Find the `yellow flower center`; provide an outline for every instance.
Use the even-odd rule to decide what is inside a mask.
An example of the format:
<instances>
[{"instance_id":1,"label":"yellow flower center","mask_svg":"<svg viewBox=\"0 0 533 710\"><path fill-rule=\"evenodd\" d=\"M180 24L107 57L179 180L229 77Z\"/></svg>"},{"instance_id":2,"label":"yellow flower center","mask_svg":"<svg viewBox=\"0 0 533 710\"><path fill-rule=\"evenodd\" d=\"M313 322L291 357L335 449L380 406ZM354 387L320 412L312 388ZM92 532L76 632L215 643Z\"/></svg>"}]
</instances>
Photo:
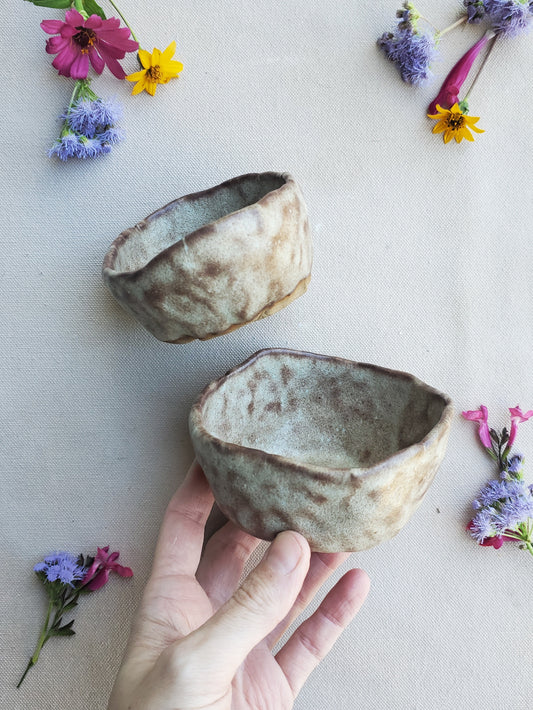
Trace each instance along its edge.
<instances>
[{"instance_id":1,"label":"yellow flower center","mask_svg":"<svg viewBox=\"0 0 533 710\"><path fill-rule=\"evenodd\" d=\"M455 131L461 128L464 124L464 118L463 114L457 113L450 113L447 119L447 124L449 128Z\"/></svg>"},{"instance_id":2,"label":"yellow flower center","mask_svg":"<svg viewBox=\"0 0 533 710\"><path fill-rule=\"evenodd\" d=\"M147 77L151 79L152 81L157 82L162 78L162 74L161 70L160 65L156 65L151 67L147 70Z\"/></svg>"},{"instance_id":3,"label":"yellow flower center","mask_svg":"<svg viewBox=\"0 0 533 710\"><path fill-rule=\"evenodd\" d=\"M90 48L95 44L96 38L96 33L91 29L80 26L75 28L79 30L78 33L73 36L73 40L80 46L82 54L87 54Z\"/></svg>"}]
</instances>

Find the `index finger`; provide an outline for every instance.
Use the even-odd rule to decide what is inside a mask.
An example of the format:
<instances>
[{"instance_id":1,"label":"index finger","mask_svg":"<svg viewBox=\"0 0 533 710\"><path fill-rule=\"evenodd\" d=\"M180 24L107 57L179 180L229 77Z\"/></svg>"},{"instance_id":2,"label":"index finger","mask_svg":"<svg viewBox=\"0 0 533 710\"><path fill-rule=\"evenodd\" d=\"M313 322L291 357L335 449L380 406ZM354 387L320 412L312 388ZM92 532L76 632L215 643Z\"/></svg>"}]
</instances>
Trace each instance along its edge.
<instances>
[{"instance_id":1,"label":"index finger","mask_svg":"<svg viewBox=\"0 0 533 710\"><path fill-rule=\"evenodd\" d=\"M200 466L196 459L191 466L184 481L170 501L164 516L155 553L152 576L185 575L194 577L201 556L205 524L212 507L214 500L210 487Z\"/></svg>"}]
</instances>

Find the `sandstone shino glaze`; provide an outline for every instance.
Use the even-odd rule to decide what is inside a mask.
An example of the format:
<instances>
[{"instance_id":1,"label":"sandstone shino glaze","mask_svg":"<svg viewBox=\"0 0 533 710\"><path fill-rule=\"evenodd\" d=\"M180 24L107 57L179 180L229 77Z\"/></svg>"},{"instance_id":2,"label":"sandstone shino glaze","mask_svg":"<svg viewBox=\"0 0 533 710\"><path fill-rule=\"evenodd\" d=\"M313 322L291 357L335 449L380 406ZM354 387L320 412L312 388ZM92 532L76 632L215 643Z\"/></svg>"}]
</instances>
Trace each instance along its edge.
<instances>
[{"instance_id":1,"label":"sandstone shino glaze","mask_svg":"<svg viewBox=\"0 0 533 710\"><path fill-rule=\"evenodd\" d=\"M453 412L451 399L408 374L333 357L282 349L262 350L221 378L207 386L191 409L189 424L194 449L213 490L217 504L228 518L253 535L270 541L280 530L293 529L306 536L313 550L327 552L364 550L395 536L419 506L444 456Z\"/></svg>"},{"instance_id":2,"label":"sandstone shino glaze","mask_svg":"<svg viewBox=\"0 0 533 710\"><path fill-rule=\"evenodd\" d=\"M132 228L125 231L114 241L106 255L103 266L103 278L116 299L159 340L174 343L184 343L197 338L206 339L229 332L247 323L275 313L306 291L311 272L312 250L306 206L299 188L290 174L268 172L240 176L205 191L181 197L155 212Z\"/></svg>"}]
</instances>

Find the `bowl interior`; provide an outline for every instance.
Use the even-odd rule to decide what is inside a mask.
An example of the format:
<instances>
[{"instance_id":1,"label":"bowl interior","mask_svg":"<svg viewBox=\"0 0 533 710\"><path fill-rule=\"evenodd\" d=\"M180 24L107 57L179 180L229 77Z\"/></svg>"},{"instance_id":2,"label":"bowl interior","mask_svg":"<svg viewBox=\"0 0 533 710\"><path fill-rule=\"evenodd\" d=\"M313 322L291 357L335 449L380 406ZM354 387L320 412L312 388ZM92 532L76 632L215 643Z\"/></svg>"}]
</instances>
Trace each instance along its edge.
<instances>
[{"instance_id":1,"label":"bowl interior","mask_svg":"<svg viewBox=\"0 0 533 710\"><path fill-rule=\"evenodd\" d=\"M398 451L422 440L438 422L447 403L444 397L407 375L374 367L306 354L277 352L260 356L218 383L203 401L202 417L204 426L208 433L223 441L283 456L295 462L335 468L366 468L386 459Z\"/></svg>"},{"instance_id":2,"label":"bowl interior","mask_svg":"<svg viewBox=\"0 0 533 710\"><path fill-rule=\"evenodd\" d=\"M114 270L121 272L136 271L165 249L178 242L192 232L229 214L256 203L268 193L279 188L285 184L285 180L281 174L266 173L243 176L203 192L186 196L175 201L150 216L142 227L132 229L128 237L122 244L116 255Z\"/></svg>"}]
</instances>

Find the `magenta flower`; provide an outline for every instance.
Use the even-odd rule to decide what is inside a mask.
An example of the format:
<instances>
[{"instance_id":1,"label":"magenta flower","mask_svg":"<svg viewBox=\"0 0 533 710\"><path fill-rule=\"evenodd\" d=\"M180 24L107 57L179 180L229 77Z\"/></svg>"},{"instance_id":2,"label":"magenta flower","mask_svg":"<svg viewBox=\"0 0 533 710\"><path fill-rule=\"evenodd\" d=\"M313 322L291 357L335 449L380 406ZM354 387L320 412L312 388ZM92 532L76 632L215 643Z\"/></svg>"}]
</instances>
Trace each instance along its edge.
<instances>
[{"instance_id":1,"label":"magenta flower","mask_svg":"<svg viewBox=\"0 0 533 710\"><path fill-rule=\"evenodd\" d=\"M479 424L479 436L482 443L486 448L491 448L491 439L488 424L488 411L486 406L481 405L479 410L472 410L461 412L464 418L471 421L477 421Z\"/></svg>"},{"instance_id":2,"label":"magenta flower","mask_svg":"<svg viewBox=\"0 0 533 710\"><path fill-rule=\"evenodd\" d=\"M109 554L109 546L102 548L97 548L97 553L93 562L90 566L82 582L82 586L91 591L97 590L104 586L107 582L111 572L116 572L119 576L126 577L132 577L133 573L130 568L124 567L116 562L120 553L117 551Z\"/></svg>"},{"instance_id":3,"label":"magenta flower","mask_svg":"<svg viewBox=\"0 0 533 710\"><path fill-rule=\"evenodd\" d=\"M453 67L446 78L437 96L428 108L428 114L436 114L437 110L437 104L446 109L450 109L455 103L459 103L459 99L458 94L471 69L474 62L480 52L487 43L496 34L490 29L474 46L469 49Z\"/></svg>"},{"instance_id":4,"label":"magenta flower","mask_svg":"<svg viewBox=\"0 0 533 710\"><path fill-rule=\"evenodd\" d=\"M86 79L89 71L89 61L97 73L101 74L106 64L117 79L125 79L125 73L117 60L124 58L126 52L136 51L139 46L137 42L129 39L130 32L129 28L121 27L119 19L111 18L105 20L94 14L85 20L77 10L71 9L65 13L65 22L58 20L43 20L40 27L47 33L55 36L48 39L46 43L46 53L57 55L52 63L60 75L80 79Z\"/></svg>"},{"instance_id":5,"label":"magenta flower","mask_svg":"<svg viewBox=\"0 0 533 710\"><path fill-rule=\"evenodd\" d=\"M508 409L511 415L511 429L509 439L507 446L510 449L515 439L518 427L518 424L524 422L533 417L533 410L530 410L524 413L523 413L518 405L516 407Z\"/></svg>"}]
</instances>

